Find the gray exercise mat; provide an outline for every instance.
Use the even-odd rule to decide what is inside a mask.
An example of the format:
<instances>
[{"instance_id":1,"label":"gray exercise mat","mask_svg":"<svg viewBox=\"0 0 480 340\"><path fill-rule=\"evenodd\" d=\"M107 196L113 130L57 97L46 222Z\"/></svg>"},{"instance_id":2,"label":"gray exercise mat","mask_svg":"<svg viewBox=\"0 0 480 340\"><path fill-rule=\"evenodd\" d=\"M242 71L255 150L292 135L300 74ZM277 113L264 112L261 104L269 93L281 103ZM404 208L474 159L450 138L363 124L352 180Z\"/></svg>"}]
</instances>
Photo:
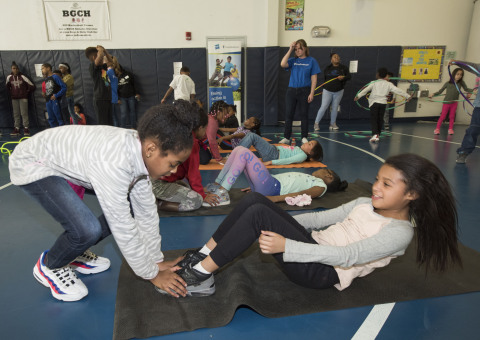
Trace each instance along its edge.
<instances>
[{"instance_id":1,"label":"gray exercise mat","mask_svg":"<svg viewBox=\"0 0 480 340\"><path fill-rule=\"evenodd\" d=\"M323 197L312 199L312 204L304 207L295 206L291 206L285 203L277 203L282 209L291 211L298 210L310 210L320 208L331 209L353 200L359 197L370 197L372 184L362 180L358 179L353 183L349 183L348 187L345 191L332 193L327 192ZM219 215L227 215L232 211L238 201L247 194L239 189L233 188L229 192L231 202L230 205L211 207L202 207L198 210L187 212L178 212L158 211L160 217L183 216L196 216Z\"/></svg>"},{"instance_id":2,"label":"gray exercise mat","mask_svg":"<svg viewBox=\"0 0 480 340\"><path fill-rule=\"evenodd\" d=\"M413 241L405 255L393 260L389 266L378 269L365 277L356 279L349 288L341 292L334 288L319 290L304 288L295 284L288 280L272 256L261 254L256 243L249 248L244 254L215 274L216 293L209 297L177 299L157 293L152 284L137 277L124 261L119 276L114 325L113 339L145 338L204 328L211 328L224 326L230 322L239 306L248 306L265 317L281 317L379 304L459 294L480 291L480 253L460 244L460 248L463 261L463 269L451 269L443 274L429 273L427 277L424 270L417 267L415 263L415 250ZM181 255L186 250L165 251L166 258L171 259Z\"/></svg>"}]
</instances>

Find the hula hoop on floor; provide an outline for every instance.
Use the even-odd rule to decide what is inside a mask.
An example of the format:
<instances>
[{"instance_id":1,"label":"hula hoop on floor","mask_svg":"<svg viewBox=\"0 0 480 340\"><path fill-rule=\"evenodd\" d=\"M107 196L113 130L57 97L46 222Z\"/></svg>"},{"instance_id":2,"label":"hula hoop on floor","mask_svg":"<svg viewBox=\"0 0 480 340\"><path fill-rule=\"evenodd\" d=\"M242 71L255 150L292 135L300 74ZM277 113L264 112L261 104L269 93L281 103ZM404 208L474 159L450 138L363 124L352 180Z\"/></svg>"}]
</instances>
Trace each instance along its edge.
<instances>
[{"instance_id":1,"label":"hula hoop on floor","mask_svg":"<svg viewBox=\"0 0 480 340\"><path fill-rule=\"evenodd\" d=\"M320 88L324 86L326 84L335 80L339 78L341 76L337 77L336 77L327 81L320 85L315 88L315 92L316 91ZM314 93L314 96L317 96L322 94L324 92L320 92L318 93Z\"/></svg>"},{"instance_id":2,"label":"hula hoop on floor","mask_svg":"<svg viewBox=\"0 0 480 340\"><path fill-rule=\"evenodd\" d=\"M8 154L9 157L13 151L6 147L6 145L14 144L18 144L24 140L29 138L31 137L23 137L18 141L6 142L1 145L3 146L0 146L0 152L3 154Z\"/></svg>"},{"instance_id":3,"label":"hula hoop on floor","mask_svg":"<svg viewBox=\"0 0 480 340\"><path fill-rule=\"evenodd\" d=\"M344 132L344 134L346 137L359 138L371 138L371 132L369 131L359 131L355 132ZM387 132L381 132L379 136L380 138L385 137L391 137L392 135L391 133Z\"/></svg>"},{"instance_id":4,"label":"hula hoop on floor","mask_svg":"<svg viewBox=\"0 0 480 340\"><path fill-rule=\"evenodd\" d=\"M407 98L404 97L404 100L397 103L399 103L400 104L387 108L385 109L387 110L392 110L399 107L404 105L407 101ZM369 86L369 85L381 80L382 79L378 79L370 82L362 87L356 94L355 97L358 97L358 94L367 87ZM390 80L399 80L406 81L412 84L413 83L411 80L397 77L391 77ZM370 108L364 106L359 103L359 100L357 100L356 103L359 107L368 111L370 111Z\"/></svg>"}]
</instances>

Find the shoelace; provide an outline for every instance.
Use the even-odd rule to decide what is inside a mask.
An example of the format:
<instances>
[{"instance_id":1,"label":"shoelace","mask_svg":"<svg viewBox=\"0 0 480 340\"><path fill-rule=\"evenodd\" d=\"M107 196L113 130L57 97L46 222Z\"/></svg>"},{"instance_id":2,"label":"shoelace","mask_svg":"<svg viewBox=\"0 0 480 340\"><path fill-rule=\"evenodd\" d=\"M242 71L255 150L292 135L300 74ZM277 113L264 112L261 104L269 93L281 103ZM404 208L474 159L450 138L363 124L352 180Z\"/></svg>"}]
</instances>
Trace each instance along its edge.
<instances>
[{"instance_id":1,"label":"shoelace","mask_svg":"<svg viewBox=\"0 0 480 340\"><path fill-rule=\"evenodd\" d=\"M53 271L54 275L56 276L58 280L67 287L76 284L76 280L78 279L75 273L68 267L61 267L63 268L55 269Z\"/></svg>"},{"instance_id":2,"label":"shoelace","mask_svg":"<svg viewBox=\"0 0 480 340\"><path fill-rule=\"evenodd\" d=\"M85 251L81 256L81 257L85 258L90 261L90 260L94 261L97 260L98 256L89 250Z\"/></svg>"}]
</instances>

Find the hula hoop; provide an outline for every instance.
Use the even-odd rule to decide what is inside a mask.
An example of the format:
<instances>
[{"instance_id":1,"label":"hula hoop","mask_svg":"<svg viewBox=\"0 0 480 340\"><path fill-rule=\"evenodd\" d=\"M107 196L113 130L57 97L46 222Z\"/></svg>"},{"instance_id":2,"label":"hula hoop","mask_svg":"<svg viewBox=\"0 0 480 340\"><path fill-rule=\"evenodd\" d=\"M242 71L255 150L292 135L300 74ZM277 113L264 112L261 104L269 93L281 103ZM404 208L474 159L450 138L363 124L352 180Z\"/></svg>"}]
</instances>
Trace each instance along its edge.
<instances>
[{"instance_id":1,"label":"hula hoop","mask_svg":"<svg viewBox=\"0 0 480 340\"><path fill-rule=\"evenodd\" d=\"M3 154L8 154L9 157L13 151L6 147L4 146L12 144L18 144L24 140L29 138L31 137L23 137L18 141L6 142L1 145L0 148L0 152Z\"/></svg>"},{"instance_id":2,"label":"hula hoop","mask_svg":"<svg viewBox=\"0 0 480 340\"><path fill-rule=\"evenodd\" d=\"M467 102L473 107L474 107L473 103L470 101L460 89L458 85L454 80L451 71L451 65L457 65L464 69L473 73L477 76L480 76L480 72L470 65L468 65L464 63L456 61L453 61L448 64L448 72L450 77L450 81L453 82L457 90L462 96L465 100ZM467 110L467 114L472 115L470 114L469 114Z\"/></svg>"},{"instance_id":3,"label":"hula hoop","mask_svg":"<svg viewBox=\"0 0 480 340\"><path fill-rule=\"evenodd\" d=\"M392 110L401 106L405 105L406 101L407 103L407 98L404 97L404 100L398 103L401 103L399 104L385 109L388 110ZM367 87L371 84L381 80L383 79L379 79L370 82L362 87L356 94L355 97L358 97L358 94ZM396 77L391 77L390 80L401 80L406 81L410 83L414 83L410 81L410 80L402 78ZM356 103L359 107L368 111L370 111L370 108L364 106L359 103L359 100L357 100Z\"/></svg>"},{"instance_id":4,"label":"hula hoop","mask_svg":"<svg viewBox=\"0 0 480 340\"><path fill-rule=\"evenodd\" d=\"M322 87L326 84L330 82L339 78L341 76L337 77L336 77L327 81L320 85L315 88L315 91ZM319 93L315 93L314 96L320 95L323 93L321 92Z\"/></svg>"},{"instance_id":5,"label":"hula hoop","mask_svg":"<svg viewBox=\"0 0 480 340\"><path fill-rule=\"evenodd\" d=\"M370 138L371 136L371 132L369 131L358 131L354 133L349 132L345 132L344 134L346 137L359 138ZM379 137L391 137L392 135L392 133L386 132L381 132Z\"/></svg>"}]
</instances>

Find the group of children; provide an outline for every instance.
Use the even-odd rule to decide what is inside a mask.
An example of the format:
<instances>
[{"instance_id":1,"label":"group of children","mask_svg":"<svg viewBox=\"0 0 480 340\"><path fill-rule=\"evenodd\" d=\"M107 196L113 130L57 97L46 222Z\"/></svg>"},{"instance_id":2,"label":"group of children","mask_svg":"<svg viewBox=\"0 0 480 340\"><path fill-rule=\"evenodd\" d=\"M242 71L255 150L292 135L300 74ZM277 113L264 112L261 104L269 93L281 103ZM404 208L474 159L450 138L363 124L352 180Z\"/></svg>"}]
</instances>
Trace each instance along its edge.
<instances>
[{"instance_id":1,"label":"group of children","mask_svg":"<svg viewBox=\"0 0 480 340\"><path fill-rule=\"evenodd\" d=\"M91 252L89 248L112 234L128 264L139 277L151 281L158 291L176 297L212 295L215 291L214 272L234 259L258 239L261 252L273 255L293 282L309 288L347 288L355 278L366 275L402 255L412 239L416 238L417 262L427 268L442 271L451 263L461 264L457 243L457 216L455 202L448 182L436 166L418 155L406 154L390 157L379 170L370 198L360 198L335 209L298 215L294 218L273 203L291 194L309 193L313 196L322 196L326 191L344 190L347 184L329 169L321 169L310 175L294 173L270 175L264 165L323 159L323 150L316 140L299 146L272 146L254 132L247 132L233 151L215 182L203 189L201 179L190 176L198 169L200 141L212 120L221 121L228 111L225 103L215 103L207 114L199 104L179 100L172 104L163 104L152 107L141 117L137 130L120 129L104 126L66 126L43 131L18 145L10 158L9 167L11 180L42 206L65 230L49 250L42 252L33 270L35 279L50 289L55 298L66 301L77 301L88 295L88 289L75 273L94 274L109 269L110 261ZM223 221L210 240L201 248L187 252L183 257L167 261L162 254L155 191L178 192L178 179L184 174L198 195L194 198L177 202L162 201L160 207L177 211L202 202L213 206L221 201L216 192L229 190L242 171L247 175L252 193L246 195ZM103 212L98 218L75 192L69 183L94 190ZM253 144L262 158L262 163L249 149Z\"/></svg>"}]
</instances>

